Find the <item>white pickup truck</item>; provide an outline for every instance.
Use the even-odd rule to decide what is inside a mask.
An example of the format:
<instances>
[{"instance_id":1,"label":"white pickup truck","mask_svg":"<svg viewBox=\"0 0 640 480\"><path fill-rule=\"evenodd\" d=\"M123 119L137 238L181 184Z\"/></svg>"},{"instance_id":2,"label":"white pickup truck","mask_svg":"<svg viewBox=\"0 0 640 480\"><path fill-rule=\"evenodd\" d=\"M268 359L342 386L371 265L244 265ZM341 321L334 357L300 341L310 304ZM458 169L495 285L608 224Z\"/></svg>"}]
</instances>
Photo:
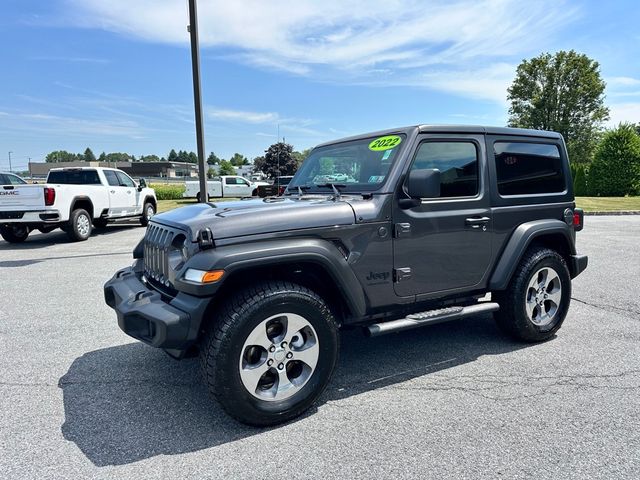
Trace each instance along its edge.
<instances>
[{"instance_id":1,"label":"white pickup truck","mask_svg":"<svg viewBox=\"0 0 640 480\"><path fill-rule=\"evenodd\" d=\"M258 196L257 188L261 185L270 185L266 182L252 182L241 176L217 176L207 181L208 198L219 197L241 197ZM186 188L183 197L188 198L195 198L200 202L200 186L199 181L185 181Z\"/></svg>"},{"instance_id":2,"label":"white pickup truck","mask_svg":"<svg viewBox=\"0 0 640 480\"><path fill-rule=\"evenodd\" d=\"M92 227L104 228L110 221L126 218L139 217L141 225L146 226L150 218L155 214L157 202L154 190L146 186L146 182L142 179L137 183L123 171L107 168L55 168L50 170L46 184L0 185L0 234L7 242L18 243L27 239L30 231L37 229L45 234L59 227L66 232L73 241L86 240L91 235Z\"/></svg>"}]
</instances>

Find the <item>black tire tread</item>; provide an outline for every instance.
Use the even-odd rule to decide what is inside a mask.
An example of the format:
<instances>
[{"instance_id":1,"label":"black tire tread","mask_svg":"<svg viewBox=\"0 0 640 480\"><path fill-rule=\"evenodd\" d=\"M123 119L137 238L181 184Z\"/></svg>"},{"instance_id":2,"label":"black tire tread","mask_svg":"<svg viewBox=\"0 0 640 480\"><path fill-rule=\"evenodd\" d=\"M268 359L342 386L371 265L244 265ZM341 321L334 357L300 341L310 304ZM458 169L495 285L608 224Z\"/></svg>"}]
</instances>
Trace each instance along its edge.
<instances>
[{"instance_id":1,"label":"black tire tread","mask_svg":"<svg viewBox=\"0 0 640 480\"><path fill-rule=\"evenodd\" d=\"M500 306L500 310L495 312L494 316L500 329L513 338L521 341L533 343L547 340L552 337L561 326L568 309L568 303L560 315L560 319L550 330L542 332L535 329L528 319L519 313L521 308L523 286L525 288L534 267L541 261L548 258L553 258L560 263L568 274L568 268L565 259L557 251L543 247L533 247L525 252L506 290L493 293ZM570 281L562 285L566 295L571 296L571 286Z\"/></svg>"},{"instance_id":2,"label":"black tire tread","mask_svg":"<svg viewBox=\"0 0 640 480\"><path fill-rule=\"evenodd\" d=\"M273 280L252 285L234 294L229 300L222 304L216 315L216 322L206 329L200 345L200 365L205 382L209 385L216 385L216 364L215 357L224 352L226 339L236 324L236 320L249 314L255 309L259 309L261 301L275 294L286 292L304 296L311 300L321 312L323 316L331 322L331 327L338 331L338 325L331 311L325 302L319 295L305 287L291 282L279 280ZM229 387L215 390L214 395L229 415L242 422L258 426L265 426L281 422L263 421L259 419L249 422L244 418L240 418L225 406L226 400L233 400L233 393ZM292 418L298 415L308 408L308 405L303 405L298 412L290 414L286 418Z\"/></svg>"}]
</instances>

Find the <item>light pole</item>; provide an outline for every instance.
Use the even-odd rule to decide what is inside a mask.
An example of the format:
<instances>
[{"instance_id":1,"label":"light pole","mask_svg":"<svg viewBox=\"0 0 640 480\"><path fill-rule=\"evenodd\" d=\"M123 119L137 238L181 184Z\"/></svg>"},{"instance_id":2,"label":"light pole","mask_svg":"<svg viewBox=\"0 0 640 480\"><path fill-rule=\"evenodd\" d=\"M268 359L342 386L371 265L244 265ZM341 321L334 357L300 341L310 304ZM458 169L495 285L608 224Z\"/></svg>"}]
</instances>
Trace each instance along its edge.
<instances>
[{"instance_id":1,"label":"light pole","mask_svg":"<svg viewBox=\"0 0 640 480\"><path fill-rule=\"evenodd\" d=\"M205 152L203 122L201 91L199 49L198 31L197 10L196 0L188 0L189 12L189 23L188 30L190 34L193 84L195 115L196 133L200 188L200 201L206 203L208 199L207 181L205 167Z\"/></svg>"},{"instance_id":2,"label":"light pole","mask_svg":"<svg viewBox=\"0 0 640 480\"><path fill-rule=\"evenodd\" d=\"M9 172L12 172L11 155L14 152L10 151L8 152L9 168Z\"/></svg>"}]
</instances>

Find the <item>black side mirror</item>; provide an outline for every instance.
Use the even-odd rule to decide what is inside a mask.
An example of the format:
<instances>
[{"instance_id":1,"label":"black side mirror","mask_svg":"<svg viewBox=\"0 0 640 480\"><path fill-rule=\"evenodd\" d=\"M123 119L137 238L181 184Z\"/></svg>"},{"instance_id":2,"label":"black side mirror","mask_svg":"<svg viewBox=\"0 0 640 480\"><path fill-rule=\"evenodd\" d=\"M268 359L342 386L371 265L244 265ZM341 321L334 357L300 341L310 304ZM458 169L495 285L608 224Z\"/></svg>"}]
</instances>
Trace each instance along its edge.
<instances>
[{"instance_id":1,"label":"black side mirror","mask_svg":"<svg viewBox=\"0 0 640 480\"><path fill-rule=\"evenodd\" d=\"M138 182L138 190L142 190L142 189L147 187L147 184L145 179L144 178L140 178Z\"/></svg>"},{"instance_id":2,"label":"black side mirror","mask_svg":"<svg viewBox=\"0 0 640 480\"><path fill-rule=\"evenodd\" d=\"M403 208L413 208L419 205L422 198L436 198L440 197L440 190L441 174L438 169L417 169L410 171L407 180L407 193L410 199L400 199L400 206Z\"/></svg>"},{"instance_id":3,"label":"black side mirror","mask_svg":"<svg viewBox=\"0 0 640 480\"><path fill-rule=\"evenodd\" d=\"M410 171L407 183L407 193L412 198L435 198L440 197L441 172L437 169L418 169Z\"/></svg>"}]
</instances>

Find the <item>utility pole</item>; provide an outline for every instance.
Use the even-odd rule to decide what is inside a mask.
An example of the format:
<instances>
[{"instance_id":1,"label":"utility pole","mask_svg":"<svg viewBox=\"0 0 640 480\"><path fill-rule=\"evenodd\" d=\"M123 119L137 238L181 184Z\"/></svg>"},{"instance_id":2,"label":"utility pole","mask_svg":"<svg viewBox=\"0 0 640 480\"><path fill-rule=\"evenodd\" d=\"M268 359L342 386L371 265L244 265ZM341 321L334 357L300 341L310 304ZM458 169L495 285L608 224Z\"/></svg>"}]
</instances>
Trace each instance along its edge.
<instances>
[{"instance_id":1,"label":"utility pole","mask_svg":"<svg viewBox=\"0 0 640 480\"><path fill-rule=\"evenodd\" d=\"M196 132L197 148L199 171L200 189L200 201L204 203L208 202L208 196L207 181L205 167L205 152L203 122L200 73L199 44L198 35L197 7L196 0L188 0L189 12L189 23L188 30L190 34L192 69L194 99Z\"/></svg>"},{"instance_id":2,"label":"utility pole","mask_svg":"<svg viewBox=\"0 0 640 480\"><path fill-rule=\"evenodd\" d=\"M10 151L8 152L9 166L9 172L12 172L11 155L14 152Z\"/></svg>"}]
</instances>

